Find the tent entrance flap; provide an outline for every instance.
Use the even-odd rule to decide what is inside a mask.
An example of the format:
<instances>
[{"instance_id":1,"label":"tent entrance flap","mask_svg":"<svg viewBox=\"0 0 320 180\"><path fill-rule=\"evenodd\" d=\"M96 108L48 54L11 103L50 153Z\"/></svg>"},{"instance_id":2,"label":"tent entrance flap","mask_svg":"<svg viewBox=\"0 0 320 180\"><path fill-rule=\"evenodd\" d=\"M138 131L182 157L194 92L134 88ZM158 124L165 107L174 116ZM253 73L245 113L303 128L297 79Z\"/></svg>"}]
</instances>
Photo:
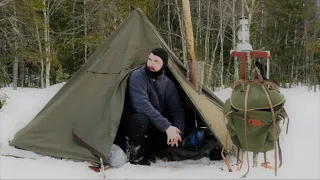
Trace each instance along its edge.
<instances>
[{"instance_id":1,"label":"tent entrance flap","mask_svg":"<svg viewBox=\"0 0 320 180\"><path fill-rule=\"evenodd\" d=\"M175 84L178 91L180 101L182 102L185 113L185 131L183 139L189 138L192 134L196 133L193 131L203 131L204 139L203 144L198 151L191 151L185 148L175 148L171 150L168 149L167 152L162 152L164 156L170 154L174 156L172 160L198 159L204 157L209 157L209 153L217 146L221 149L224 145L228 149L233 150L233 145L230 139L226 139L230 137L225 136L227 132L224 122L222 111L221 107L211 102L214 101L206 93L198 94L189 82L184 78L179 83L179 78L176 78L172 72L171 68L166 70L166 74ZM202 104L196 104L202 101L206 102L207 107L204 108ZM209 115L207 113L211 110L213 113ZM196 93L197 97L189 93ZM224 129L220 132L219 129ZM232 155L234 153L228 152ZM221 156L219 152L218 156ZM188 90L191 91L193 92L188 92ZM225 143L227 140L228 144ZM183 83L181 82L186 81Z\"/></svg>"},{"instance_id":2,"label":"tent entrance flap","mask_svg":"<svg viewBox=\"0 0 320 180\"><path fill-rule=\"evenodd\" d=\"M225 134L227 134L226 121L223 112L223 108L221 105L221 101L212 93L207 90L203 90L203 93L199 94L196 90L192 85L181 72L176 68L173 62L169 68L170 72L167 73L168 75L175 83L179 88L191 102L197 110L203 121L213 134L217 140L221 145L225 147L225 149L230 150L230 154L234 154L235 147L232 142L230 138Z\"/></svg>"}]
</instances>

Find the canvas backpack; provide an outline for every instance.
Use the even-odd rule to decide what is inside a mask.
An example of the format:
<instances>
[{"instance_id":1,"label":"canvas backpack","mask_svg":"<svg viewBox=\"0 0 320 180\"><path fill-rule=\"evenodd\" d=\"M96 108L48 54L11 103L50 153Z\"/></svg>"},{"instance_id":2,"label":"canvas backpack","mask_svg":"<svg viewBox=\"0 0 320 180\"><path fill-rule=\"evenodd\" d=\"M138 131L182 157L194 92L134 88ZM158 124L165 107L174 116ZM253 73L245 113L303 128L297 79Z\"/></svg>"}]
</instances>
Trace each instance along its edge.
<instances>
[{"instance_id":1,"label":"canvas backpack","mask_svg":"<svg viewBox=\"0 0 320 180\"><path fill-rule=\"evenodd\" d=\"M280 123L285 120L287 116L284 108L285 100L284 96L281 94L277 85L270 81L264 81L260 79L255 79L251 81L245 80L240 80L233 85L231 97L226 100L223 111L227 122L226 126L231 139L233 143L238 149L237 158L237 163L241 168L243 161L240 164L239 156L240 148L243 152L247 151L247 161L249 165L248 151L253 152L254 156L256 156L260 153L264 153L265 162L260 165L267 168L273 168L276 175L277 165L277 153L279 153L280 167L282 163L282 156L279 141L279 136L281 132ZM271 150L275 150L275 164L274 168L268 165L266 158L266 152Z\"/></svg>"}]
</instances>

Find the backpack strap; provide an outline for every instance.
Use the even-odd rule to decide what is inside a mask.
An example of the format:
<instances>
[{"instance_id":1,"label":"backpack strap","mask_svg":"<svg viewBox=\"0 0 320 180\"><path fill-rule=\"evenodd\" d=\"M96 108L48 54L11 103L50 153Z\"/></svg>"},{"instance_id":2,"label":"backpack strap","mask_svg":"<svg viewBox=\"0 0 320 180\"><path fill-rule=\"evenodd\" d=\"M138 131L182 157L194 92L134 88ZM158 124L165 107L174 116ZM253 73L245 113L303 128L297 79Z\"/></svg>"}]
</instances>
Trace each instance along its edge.
<instances>
[{"instance_id":1,"label":"backpack strap","mask_svg":"<svg viewBox=\"0 0 320 180\"><path fill-rule=\"evenodd\" d=\"M242 149L238 148L237 153L237 158L236 156L237 160L236 162L237 170L238 171L242 169L242 168L244 157L244 151L242 151L242 156L240 161L240 150Z\"/></svg>"},{"instance_id":2,"label":"backpack strap","mask_svg":"<svg viewBox=\"0 0 320 180\"><path fill-rule=\"evenodd\" d=\"M288 121L287 124L286 130L286 134L288 134L289 123L290 119L286 111L284 110L286 109L283 109Z\"/></svg>"},{"instance_id":3,"label":"backpack strap","mask_svg":"<svg viewBox=\"0 0 320 180\"><path fill-rule=\"evenodd\" d=\"M221 156L223 159L227 167L229 172L232 172L232 170L229 162L225 156L224 153L225 146L224 145L221 151ZM226 135L226 146L228 143L228 136L229 134L227 130Z\"/></svg>"},{"instance_id":4,"label":"backpack strap","mask_svg":"<svg viewBox=\"0 0 320 180\"><path fill-rule=\"evenodd\" d=\"M250 84L247 85L247 86L244 105L245 109L244 110L244 118L245 134L246 149L247 151L247 161L248 167L247 172L240 178L245 178L248 173L249 173L250 167L249 161L248 150L248 146L247 131L247 109L248 111L247 104L248 97L250 86Z\"/></svg>"},{"instance_id":5,"label":"backpack strap","mask_svg":"<svg viewBox=\"0 0 320 180\"><path fill-rule=\"evenodd\" d=\"M279 165L278 169L281 168L282 164L282 151L280 146L280 142L278 138L277 142L278 148L279 161ZM266 151L265 153L264 151L264 163L261 163L261 166L265 168L274 169L275 169L275 168L267 164L269 164L267 161Z\"/></svg>"},{"instance_id":6,"label":"backpack strap","mask_svg":"<svg viewBox=\"0 0 320 180\"><path fill-rule=\"evenodd\" d=\"M239 163L237 169L238 171L242 169L242 167L244 160L244 153L246 152L242 151L242 155L240 165Z\"/></svg>"},{"instance_id":7,"label":"backpack strap","mask_svg":"<svg viewBox=\"0 0 320 180\"><path fill-rule=\"evenodd\" d=\"M261 166L265 168L272 169L274 170L275 168L269 165L268 166L269 162L267 162L267 156L265 151L264 153L264 163L261 163Z\"/></svg>"},{"instance_id":8,"label":"backpack strap","mask_svg":"<svg viewBox=\"0 0 320 180\"><path fill-rule=\"evenodd\" d=\"M240 156L239 158L240 154L240 148L238 148L237 151L237 156L236 157L237 161L236 162L237 170L239 170L240 160Z\"/></svg>"},{"instance_id":9,"label":"backpack strap","mask_svg":"<svg viewBox=\"0 0 320 180\"><path fill-rule=\"evenodd\" d=\"M254 79L250 81L243 79L241 79L239 80L233 84L232 88L233 90L236 86L241 85L242 89L242 91L245 91L244 86L244 85L251 84L256 85L265 86L272 90L276 90L276 91L280 92L279 90L279 86L274 83L275 82L267 81L261 81L258 79Z\"/></svg>"},{"instance_id":10,"label":"backpack strap","mask_svg":"<svg viewBox=\"0 0 320 180\"><path fill-rule=\"evenodd\" d=\"M254 66L251 71L251 78L253 79L257 79L261 82L263 82L263 77L262 79L261 73L258 67L256 66Z\"/></svg>"},{"instance_id":11,"label":"backpack strap","mask_svg":"<svg viewBox=\"0 0 320 180\"><path fill-rule=\"evenodd\" d=\"M263 84L265 86L272 90L277 90L275 91L280 92L279 88L280 87L273 82L269 81L264 81Z\"/></svg>"},{"instance_id":12,"label":"backpack strap","mask_svg":"<svg viewBox=\"0 0 320 180\"><path fill-rule=\"evenodd\" d=\"M275 176L277 176L277 151L276 144L277 146L276 141L276 126L275 113L274 111L272 102L270 96L265 87L266 86L262 86L263 89L268 99L269 105L271 110L272 116L273 125L273 129L274 145L274 154L275 162L274 160L275 166L274 167Z\"/></svg>"},{"instance_id":13,"label":"backpack strap","mask_svg":"<svg viewBox=\"0 0 320 180\"><path fill-rule=\"evenodd\" d=\"M279 167L277 168L281 168L282 164L282 151L280 146L280 142L278 138L277 143L278 147L279 159Z\"/></svg>"}]
</instances>

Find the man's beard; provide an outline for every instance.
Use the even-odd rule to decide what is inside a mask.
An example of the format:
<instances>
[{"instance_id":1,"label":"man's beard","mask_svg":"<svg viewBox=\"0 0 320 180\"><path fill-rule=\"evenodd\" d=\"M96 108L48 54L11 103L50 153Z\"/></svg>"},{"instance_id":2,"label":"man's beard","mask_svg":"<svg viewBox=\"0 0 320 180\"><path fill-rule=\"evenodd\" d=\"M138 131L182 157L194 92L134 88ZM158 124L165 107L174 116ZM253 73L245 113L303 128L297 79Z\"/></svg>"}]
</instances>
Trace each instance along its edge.
<instances>
[{"instance_id":1,"label":"man's beard","mask_svg":"<svg viewBox=\"0 0 320 180\"><path fill-rule=\"evenodd\" d=\"M145 70L147 75L153 79L154 79L164 74L164 69L162 68L158 71L155 72L150 70L146 65ZM153 69L152 67L151 69Z\"/></svg>"}]
</instances>

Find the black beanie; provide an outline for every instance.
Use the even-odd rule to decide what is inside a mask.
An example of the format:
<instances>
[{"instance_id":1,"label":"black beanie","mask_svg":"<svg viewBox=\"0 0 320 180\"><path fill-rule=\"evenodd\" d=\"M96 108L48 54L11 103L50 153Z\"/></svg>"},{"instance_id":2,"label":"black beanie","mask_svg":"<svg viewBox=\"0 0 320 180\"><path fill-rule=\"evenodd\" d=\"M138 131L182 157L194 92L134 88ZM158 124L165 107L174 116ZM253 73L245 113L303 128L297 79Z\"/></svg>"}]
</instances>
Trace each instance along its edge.
<instances>
[{"instance_id":1,"label":"black beanie","mask_svg":"<svg viewBox=\"0 0 320 180\"><path fill-rule=\"evenodd\" d=\"M158 48L154 49L150 52L153 54L161 58L163 62L163 67L160 69L165 69L167 67L168 63L168 55L167 51L163 48Z\"/></svg>"}]
</instances>

